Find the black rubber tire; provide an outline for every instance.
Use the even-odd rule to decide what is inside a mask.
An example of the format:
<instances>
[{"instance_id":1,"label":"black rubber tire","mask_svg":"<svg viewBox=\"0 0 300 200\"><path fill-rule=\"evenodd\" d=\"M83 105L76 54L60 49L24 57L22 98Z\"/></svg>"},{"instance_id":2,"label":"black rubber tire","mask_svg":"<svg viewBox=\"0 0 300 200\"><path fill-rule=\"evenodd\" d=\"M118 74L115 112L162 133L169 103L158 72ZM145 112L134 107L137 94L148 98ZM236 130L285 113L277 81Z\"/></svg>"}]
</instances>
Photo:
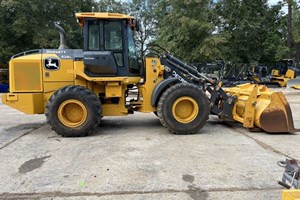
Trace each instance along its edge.
<instances>
[{"instance_id":1,"label":"black rubber tire","mask_svg":"<svg viewBox=\"0 0 300 200\"><path fill-rule=\"evenodd\" d=\"M89 135L93 133L100 123L102 110L101 103L98 97L90 90L81 86L67 86L60 89L53 94L50 98L46 106L46 110L45 114L48 122L52 130L53 130L59 135L66 137L81 137ZM87 109L87 116L85 121L80 126L76 127L69 127L63 124L60 120L58 116L58 110L60 105L65 101L71 99L80 101Z\"/></svg>"},{"instance_id":2,"label":"black rubber tire","mask_svg":"<svg viewBox=\"0 0 300 200\"><path fill-rule=\"evenodd\" d=\"M210 110L209 107L209 102L208 98L204 92L200 88L195 85L187 83L181 83L174 85L167 89L162 95L159 100L157 108L157 113L160 121L162 125L166 127L171 133L180 135L193 134L197 133L205 124L209 117ZM195 100L198 105L199 109L198 113L194 120L188 123L184 123L177 121L172 112L172 107L176 100L180 98L185 96L189 97Z\"/></svg>"}]
</instances>

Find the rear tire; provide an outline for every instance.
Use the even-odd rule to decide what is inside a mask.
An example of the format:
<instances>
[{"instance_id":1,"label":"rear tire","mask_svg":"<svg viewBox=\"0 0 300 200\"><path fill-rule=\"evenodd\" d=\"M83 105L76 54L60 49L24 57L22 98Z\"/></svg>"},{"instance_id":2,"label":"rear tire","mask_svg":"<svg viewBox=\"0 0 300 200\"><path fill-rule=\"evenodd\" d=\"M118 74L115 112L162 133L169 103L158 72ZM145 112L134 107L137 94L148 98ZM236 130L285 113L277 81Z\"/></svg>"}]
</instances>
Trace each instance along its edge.
<instances>
[{"instance_id":1,"label":"rear tire","mask_svg":"<svg viewBox=\"0 0 300 200\"><path fill-rule=\"evenodd\" d=\"M205 93L200 88L195 85L186 83L179 83L167 89L162 95L159 100L157 108L157 113L160 121L162 125L166 127L171 133L178 134L194 134L198 132L204 125L208 119L209 113L210 112L208 99Z\"/></svg>"},{"instance_id":2,"label":"rear tire","mask_svg":"<svg viewBox=\"0 0 300 200\"><path fill-rule=\"evenodd\" d=\"M100 122L101 118L101 105L100 101L94 93L88 89L81 86L67 86L55 92L50 98L46 106L46 110L45 114L47 119L47 121L50 125L51 129L55 131L59 135L66 137L79 137L86 136L94 132Z\"/></svg>"}]
</instances>

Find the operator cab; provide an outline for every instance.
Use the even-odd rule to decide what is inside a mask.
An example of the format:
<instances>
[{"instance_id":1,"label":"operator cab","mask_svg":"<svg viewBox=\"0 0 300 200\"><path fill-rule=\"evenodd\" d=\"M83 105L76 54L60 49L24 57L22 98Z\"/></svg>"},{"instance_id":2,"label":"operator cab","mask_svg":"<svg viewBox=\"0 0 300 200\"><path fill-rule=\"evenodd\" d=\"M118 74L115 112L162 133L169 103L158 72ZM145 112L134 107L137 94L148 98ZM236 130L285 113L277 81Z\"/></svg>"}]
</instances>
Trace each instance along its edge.
<instances>
[{"instance_id":1,"label":"operator cab","mask_svg":"<svg viewBox=\"0 0 300 200\"><path fill-rule=\"evenodd\" d=\"M279 73L282 75L286 74L289 68L290 69L295 69L295 64L294 60L290 59L284 59L277 61L275 67L275 69L279 70Z\"/></svg>"},{"instance_id":2,"label":"operator cab","mask_svg":"<svg viewBox=\"0 0 300 200\"><path fill-rule=\"evenodd\" d=\"M76 17L83 28L84 38L84 55L83 60L85 68L85 72L88 76L97 77L113 76L115 77L140 76L140 69L133 36L133 31L138 28L136 23L133 17L126 15L111 13L77 13Z\"/></svg>"}]
</instances>

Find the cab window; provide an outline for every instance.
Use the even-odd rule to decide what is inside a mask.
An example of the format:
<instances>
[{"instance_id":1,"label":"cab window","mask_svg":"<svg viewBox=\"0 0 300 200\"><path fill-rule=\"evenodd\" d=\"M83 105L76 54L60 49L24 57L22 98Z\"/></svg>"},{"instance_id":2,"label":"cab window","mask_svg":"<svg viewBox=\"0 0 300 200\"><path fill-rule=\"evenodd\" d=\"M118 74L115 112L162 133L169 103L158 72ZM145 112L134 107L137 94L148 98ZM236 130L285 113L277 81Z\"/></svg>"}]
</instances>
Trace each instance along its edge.
<instances>
[{"instance_id":1,"label":"cab window","mask_svg":"<svg viewBox=\"0 0 300 200\"><path fill-rule=\"evenodd\" d=\"M123 66L123 46L122 27L122 23L119 21L106 21L104 24L104 47L106 51L112 51L114 55L116 62L118 66Z\"/></svg>"},{"instance_id":2,"label":"cab window","mask_svg":"<svg viewBox=\"0 0 300 200\"><path fill-rule=\"evenodd\" d=\"M110 21L109 21L105 23L105 28L104 26L105 32L104 31L105 43L105 50L121 50L123 49L122 32L121 26L121 22L117 21L116 22Z\"/></svg>"},{"instance_id":3,"label":"cab window","mask_svg":"<svg viewBox=\"0 0 300 200\"><path fill-rule=\"evenodd\" d=\"M100 50L100 36L99 23L98 25L97 21L93 21L93 24L90 24L89 27L88 38L89 36L88 50L94 51L96 50Z\"/></svg>"},{"instance_id":4,"label":"cab window","mask_svg":"<svg viewBox=\"0 0 300 200\"><path fill-rule=\"evenodd\" d=\"M129 60L129 67L132 72L139 72L140 68L138 62L137 54L136 50L135 41L134 43L133 33L130 27L128 27L127 29L128 33L127 31L128 37L128 44Z\"/></svg>"}]
</instances>

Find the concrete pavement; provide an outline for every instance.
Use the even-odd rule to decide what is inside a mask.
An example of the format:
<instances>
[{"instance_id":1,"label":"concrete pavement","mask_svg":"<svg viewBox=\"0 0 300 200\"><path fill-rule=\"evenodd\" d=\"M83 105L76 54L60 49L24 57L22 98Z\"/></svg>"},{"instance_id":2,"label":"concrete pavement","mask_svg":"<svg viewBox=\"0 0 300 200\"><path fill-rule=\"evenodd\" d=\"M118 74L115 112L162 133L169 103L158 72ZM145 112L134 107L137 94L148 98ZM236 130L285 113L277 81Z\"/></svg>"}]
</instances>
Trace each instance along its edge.
<instances>
[{"instance_id":1,"label":"concrete pavement","mask_svg":"<svg viewBox=\"0 0 300 200\"><path fill-rule=\"evenodd\" d=\"M217 118L211 117L203 129L196 135L179 136L170 134L160 123L155 114L144 114L138 113L125 117L105 117L95 134L82 138L63 138L55 134L46 123L44 115L27 116L0 103L0 181L0 199L167 199L280 199L281 187L275 182L282 177L283 169L277 166L275 162L289 158L294 158L300 160L300 134L269 134L262 132L252 133L238 125L220 123ZM296 90L287 89L283 91L290 102L296 127L300 127L300 96Z\"/></svg>"}]
</instances>

